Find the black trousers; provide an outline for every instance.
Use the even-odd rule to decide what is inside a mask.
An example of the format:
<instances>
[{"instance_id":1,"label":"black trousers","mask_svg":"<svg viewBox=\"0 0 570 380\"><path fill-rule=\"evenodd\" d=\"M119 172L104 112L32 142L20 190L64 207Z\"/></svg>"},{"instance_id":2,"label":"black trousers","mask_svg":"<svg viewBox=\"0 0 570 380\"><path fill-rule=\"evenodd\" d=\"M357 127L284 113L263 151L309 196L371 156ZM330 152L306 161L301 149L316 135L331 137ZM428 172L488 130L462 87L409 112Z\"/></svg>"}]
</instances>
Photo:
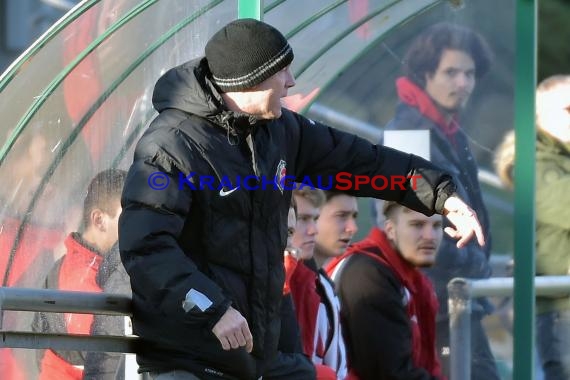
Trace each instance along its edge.
<instances>
[{"instance_id":1,"label":"black trousers","mask_svg":"<svg viewBox=\"0 0 570 380\"><path fill-rule=\"evenodd\" d=\"M536 318L536 345L544 375L544 380L566 380L570 378L570 310L555 311L538 314Z\"/></svg>"}]
</instances>

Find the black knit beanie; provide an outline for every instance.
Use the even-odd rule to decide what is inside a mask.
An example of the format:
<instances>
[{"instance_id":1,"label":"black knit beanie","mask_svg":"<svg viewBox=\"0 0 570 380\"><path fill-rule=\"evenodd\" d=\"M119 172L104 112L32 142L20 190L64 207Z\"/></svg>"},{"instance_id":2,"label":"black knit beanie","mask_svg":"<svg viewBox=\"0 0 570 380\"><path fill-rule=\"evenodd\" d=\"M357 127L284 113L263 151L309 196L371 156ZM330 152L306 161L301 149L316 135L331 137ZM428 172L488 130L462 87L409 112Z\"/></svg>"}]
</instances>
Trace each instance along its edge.
<instances>
[{"instance_id":1,"label":"black knit beanie","mask_svg":"<svg viewBox=\"0 0 570 380\"><path fill-rule=\"evenodd\" d=\"M212 36L206 45L205 52L208 63L214 82L222 92L242 91L251 88L267 79L291 63L294 57L292 49L285 38L277 29L263 22L253 19L239 19L228 24Z\"/></svg>"}]
</instances>

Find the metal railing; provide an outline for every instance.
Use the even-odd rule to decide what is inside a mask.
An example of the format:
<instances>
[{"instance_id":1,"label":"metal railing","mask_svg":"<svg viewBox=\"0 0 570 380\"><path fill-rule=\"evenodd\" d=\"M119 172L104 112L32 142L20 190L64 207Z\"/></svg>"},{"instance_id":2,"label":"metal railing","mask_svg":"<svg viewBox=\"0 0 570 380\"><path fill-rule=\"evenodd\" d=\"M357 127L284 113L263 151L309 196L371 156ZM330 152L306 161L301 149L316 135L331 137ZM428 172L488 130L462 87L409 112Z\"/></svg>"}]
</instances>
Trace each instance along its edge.
<instances>
[{"instance_id":1,"label":"metal railing","mask_svg":"<svg viewBox=\"0 0 570 380\"><path fill-rule=\"evenodd\" d=\"M63 334L21 331L3 331L2 322L4 311L10 310L17 311L44 312L64 312L107 315L132 316L131 296L125 295L44 289L35 289L0 287L0 347L39 349L49 348L63 350L93 351L131 353L135 352L138 336L128 336Z\"/></svg>"},{"instance_id":2,"label":"metal railing","mask_svg":"<svg viewBox=\"0 0 570 380\"><path fill-rule=\"evenodd\" d=\"M461 278L452 279L448 285L449 299L448 299L450 326L450 380L462 380L471 378L471 312L472 300L479 297L490 296L503 297L513 295L514 279L510 277L498 277L481 280L472 280ZM535 280L536 296L563 296L570 295L570 276L537 276Z\"/></svg>"},{"instance_id":3,"label":"metal railing","mask_svg":"<svg viewBox=\"0 0 570 380\"><path fill-rule=\"evenodd\" d=\"M48 348L66 350L95 351L133 353L136 349L136 344L139 338L135 336L86 335L44 333L21 331L3 331L1 322L4 311L61 312L130 316L132 311L131 298L125 295L68 291L0 287L0 347L39 349ZM471 308L473 299L486 296L503 297L513 295L514 281L512 277L497 277L483 280L472 280L461 278L454 278L448 285L449 297L450 337L450 380L458 380L469 379L471 374ZM570 276L540 276L535 278L536 296L570 296Z\"/></svg>"}]
</instances>

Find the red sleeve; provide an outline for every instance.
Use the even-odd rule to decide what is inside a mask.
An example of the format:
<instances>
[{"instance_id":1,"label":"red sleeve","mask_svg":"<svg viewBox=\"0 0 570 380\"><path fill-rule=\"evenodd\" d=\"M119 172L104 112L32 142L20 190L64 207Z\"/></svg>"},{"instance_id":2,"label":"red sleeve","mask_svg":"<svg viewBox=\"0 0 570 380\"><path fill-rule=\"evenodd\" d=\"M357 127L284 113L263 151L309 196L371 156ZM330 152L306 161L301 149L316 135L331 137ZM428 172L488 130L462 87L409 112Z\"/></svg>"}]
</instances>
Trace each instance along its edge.
<instances>
[{"instance_id":1,"label":"red sleeve","mask_svg":"<svg viewBox=\"0 0 570 380\"><path fill-rule=\"evenodd\" d=\"M294 258L289 255L285 255L284 258L285 275L285 279L283 291L283 295L288 295L290 292L290 280L293 274L296 270L298 261Z\"/></svg>"},{"instance_id":2,"label":"red sleeve","mask_svg":"<svg viewBox=\"0 0 570 380\"><path fill-rule=\"evenodd\" d=\"M289 284L295 307L295 311L300 328L303 348L303 352L311 358L314 351L314 342L316 327L316 319L319 306L321 299L317 292L316 287L317 274L306 266L303 262L299 262L296 269L290 279Z\"/></svg>"}]
</instances>

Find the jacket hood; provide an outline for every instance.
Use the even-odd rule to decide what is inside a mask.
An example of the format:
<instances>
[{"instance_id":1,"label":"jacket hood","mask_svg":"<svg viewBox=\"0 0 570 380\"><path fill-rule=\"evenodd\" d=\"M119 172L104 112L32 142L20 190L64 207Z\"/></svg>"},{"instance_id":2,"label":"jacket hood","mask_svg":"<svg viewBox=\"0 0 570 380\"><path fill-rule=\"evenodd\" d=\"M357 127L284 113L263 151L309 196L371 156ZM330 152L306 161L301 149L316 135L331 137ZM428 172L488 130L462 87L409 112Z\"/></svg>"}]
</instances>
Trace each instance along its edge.
<instances>
[{"instance_id":1,"label":"jacket hood","mask_svg":"<svg viewBox=\"0 0 570 380\"><path fill-rule=\"evenodd\" d=\"M225 129L228 135L228 140L232 145L237 143L250 133L254 125L265 122L252 115L232 111L227 108L219 91L211 80L211 74L206 57L201 57L170 69L158 79L153 92L152 102L154 107L159 113L169 108L175 109L207 119Z\"/></svg>"},{"instance_id":2,"label":"jacket hood","mask_svg":"<svg viewBox=\"0 0 570 380\"><path fill-rule=\"evenodd\" d=\"M154 107L159 113L168 108L178 109L202 117L210 118L224 110L223 99L209 78L211 75L208 67L206 58L202 57L185 63L169 70L159 78L155 86L152 99Z\"/></svg>"},{"instance_id":3,"label":"jacket hood","mask_svg":"<svg viewBox=\"0 0 570 380\"><path fill-rule=\"evenodd\" d=\"M556 155L554 156L561 155L570 156L570 144L567 144L553 137L544 131L539 128L537 131L537 148L538 146L537 155L545 154Z\"/></svg>"}]
</instances>

